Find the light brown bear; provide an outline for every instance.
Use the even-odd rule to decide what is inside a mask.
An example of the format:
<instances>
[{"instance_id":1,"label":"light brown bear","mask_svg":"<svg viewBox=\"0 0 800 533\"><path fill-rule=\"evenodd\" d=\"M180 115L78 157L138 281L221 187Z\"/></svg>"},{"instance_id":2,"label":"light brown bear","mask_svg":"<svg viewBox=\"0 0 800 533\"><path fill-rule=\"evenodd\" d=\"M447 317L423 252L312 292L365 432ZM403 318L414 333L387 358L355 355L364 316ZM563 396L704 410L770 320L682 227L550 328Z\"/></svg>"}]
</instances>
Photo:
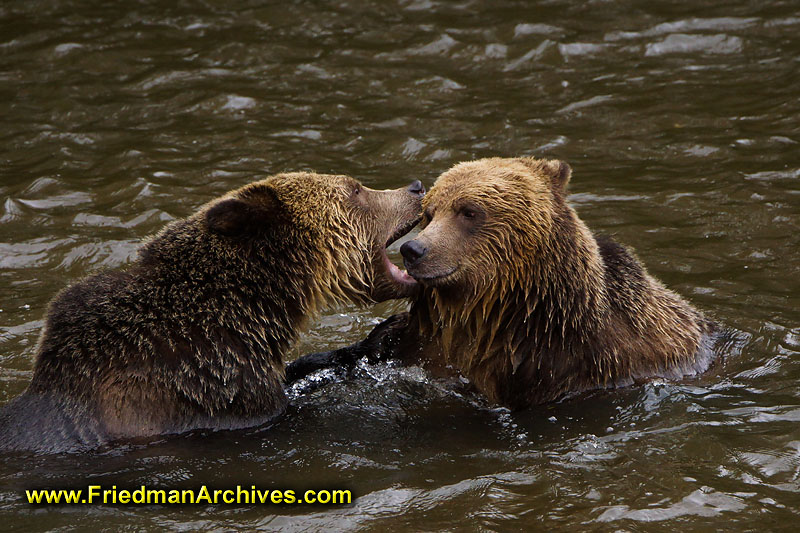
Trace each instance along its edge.
<instances>
[{"instance_id":1,"label":"light brown bear","mask_svg":"<svg viewBox=\"0 0 800 533\"><path fill-rule=\"evenodd\" d=\"M0 450L64 451L91 447L117 439L181 432L199 428L226 429L259 425L281 414L288 403L282 386L285 354L308 317L331 303L342 301L373 302L409 295L414 288L386 258L385 246L409 231L418 220L424 188L418 180L403 190L372 191L348 176L286 173L247 185L205 205L194 215L172 223L143 246L138 259L127 270L97 273L65 289L52 301L41 336L31 386L0 411Z\"/></svg>"},{"instance_id":2,"label":"light brown bear","mask_svg":"<svg viewBox=\"0 0 800 533\"><path fill-rule=\"evenodd\" d=\"M330 361L341 366L364 354L374 358L398 357L409 363L424 361L430 366L455 368L494 403L516 408L557 400L568 394L601 388L625 386L652 377L676 378L705 371L712 360L707 338L714 326L688 303L648 274L633 253L606 237L595 237L566 202L566 187L572 172L567 164L553 160L491 158L458 164L439 177L425 199L421 234L401 247L408 273L423 286L408 314L394 316L353 347L300 360L289 369L294 378Z\"/></svg>"}]
</instances>

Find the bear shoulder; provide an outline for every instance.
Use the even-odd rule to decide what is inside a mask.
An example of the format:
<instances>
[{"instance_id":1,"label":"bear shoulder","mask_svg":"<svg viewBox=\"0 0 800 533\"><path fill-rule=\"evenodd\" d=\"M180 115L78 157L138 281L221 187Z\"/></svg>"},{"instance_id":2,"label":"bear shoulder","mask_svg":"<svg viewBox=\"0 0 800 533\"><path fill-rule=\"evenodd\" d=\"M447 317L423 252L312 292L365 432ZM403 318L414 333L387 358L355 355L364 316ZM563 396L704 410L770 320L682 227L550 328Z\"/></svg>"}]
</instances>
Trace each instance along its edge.
<instances>
[{"instance_id":1,"label":"bear shoulder","mask_svg":"<svg viewBox=\"0 0 800 533\"><path fill-rule=\"evenodd\" d=\"M648 289L647 276L646 271L636 256L630 249L619 243L610 236L603 234L594 234L604 267L604 282L610 305L619 306L630 303L634 300L638 300Z\"/></svg>"}]
</instances>

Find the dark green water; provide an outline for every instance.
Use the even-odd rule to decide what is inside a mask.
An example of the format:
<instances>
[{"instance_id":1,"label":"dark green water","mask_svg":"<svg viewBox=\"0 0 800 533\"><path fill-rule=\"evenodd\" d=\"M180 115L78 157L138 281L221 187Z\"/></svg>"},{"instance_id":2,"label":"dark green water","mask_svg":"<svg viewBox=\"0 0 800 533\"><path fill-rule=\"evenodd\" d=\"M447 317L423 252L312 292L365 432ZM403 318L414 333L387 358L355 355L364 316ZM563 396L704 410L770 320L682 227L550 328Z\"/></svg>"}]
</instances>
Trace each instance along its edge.
<instances>
[{"instance_id":1,"label":"dark green water","mask_svg":"<svg viewBox=\"0 0 800 533\"><path fill-rule=\"evenodd\" d=\"M651 272L730 328L736 341L721 348L724 363L702 378L679 383L659 382L511 414L428 379L420 369L363 368L358 379L297 396L286 418L272 428L163 439L89 455L0 459L0 515L3 529L348 530L796 530L800 512L800 29L800 5L793 1L669 2L465 1L202 2L5 0L0 9L0 403L25 389L46 304L60 288L96 269L122 267L133 257L142 238L231 188L279 171L304 169L351 174L373 187L396 187L418 178L427 184L457 161L486 156L535 155L562 158L574 166L571 201L589 225L635 248ZM358 497L350 507L210 506L156 507L33 507L19 503L24 488L99 485L193 487L205 484L224 488L238 483L280 488L346 487ZM327 314L314 323L296 352L326 349L357 341L379 320L404 306L396 302L369 309L348 308Z\"/></svg>"}]
</instances>

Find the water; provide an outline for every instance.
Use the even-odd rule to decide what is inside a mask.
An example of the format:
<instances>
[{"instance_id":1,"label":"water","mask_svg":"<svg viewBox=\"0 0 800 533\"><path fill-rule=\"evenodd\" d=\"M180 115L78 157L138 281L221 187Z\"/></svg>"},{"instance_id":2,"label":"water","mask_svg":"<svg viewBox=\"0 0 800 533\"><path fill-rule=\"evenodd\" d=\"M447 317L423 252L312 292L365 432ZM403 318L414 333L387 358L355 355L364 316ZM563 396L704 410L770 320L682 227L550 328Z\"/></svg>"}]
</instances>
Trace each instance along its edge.
<instances>
[{"instance_id":1,"label":"water","mask_svg":"<svg viewBox=\"0 0 800 533\"><path fill-rule=\"evenodd\" d=\"M458 160L522 154L562 158L574 167L571 200L588 225L634 247L651 272L732 330L721 365L697 380L659 382L512 413L488 405L451 383L433 381L417 368L361 367L356 378L297 395L288 414L274 427L133 443L92 455L0 458L0 513L5 530L126 528L328 530L510 530L547 528L554 530L793 530L800 510L800 94L800 11L792 1L670 2L465 1L201 2L16 0L0 7L0 403L22 392L31 376L33 350L48 302L61 287L99 268L118 268L134 257L140 239L229 189L278 171L309 169L352 174L371 187L396 187L418 178L427 184ZM19 503L24 488L99 485L226 488L237 483L278 488L350 488L357 499L349 507L229 506L112 507L62 506L39 508ZM405 307L402 301L373 307L336 309L315 322L292 355L342 346L362 338L378 320Z\"/></svg>"}]
</instances>

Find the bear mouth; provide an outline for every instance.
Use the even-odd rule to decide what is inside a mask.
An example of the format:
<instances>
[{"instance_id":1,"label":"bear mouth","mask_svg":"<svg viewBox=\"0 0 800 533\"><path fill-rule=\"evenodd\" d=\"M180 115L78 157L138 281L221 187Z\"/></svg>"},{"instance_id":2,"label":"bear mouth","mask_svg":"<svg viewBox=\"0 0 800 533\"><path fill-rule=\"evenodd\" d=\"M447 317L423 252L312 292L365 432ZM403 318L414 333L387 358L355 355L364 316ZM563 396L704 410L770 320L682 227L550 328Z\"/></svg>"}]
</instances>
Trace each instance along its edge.
<instances>
[{"instance_id":1,"label":"bear mouth","mask_svg":"<svg viewBox=\"0 0 800 533\"><path fill-rule=\"evenodd\" d=\"M444 284L451 280L459 269L459 267L455 266L445 273L439 274L424 275L420 274L415 274L414 277L418 282L431 286L435 286Z\"/></svg>"},{"instance_id":2,"label":"bear mouth","mask_svg":"<svg viewBox=\"0 0 800 533\"><path fill-rule=\"evenodd\" d=\"M381 251L381 258L386 272L391 280L395 283L402 286L409 287L416 286L417 282L407 271L402 269L393 263L389 258L387 252L387 248L392 244L410 232L420 221L422 217L419 217L397 228L387 241Z\"/></svg>"}]
</instances>

